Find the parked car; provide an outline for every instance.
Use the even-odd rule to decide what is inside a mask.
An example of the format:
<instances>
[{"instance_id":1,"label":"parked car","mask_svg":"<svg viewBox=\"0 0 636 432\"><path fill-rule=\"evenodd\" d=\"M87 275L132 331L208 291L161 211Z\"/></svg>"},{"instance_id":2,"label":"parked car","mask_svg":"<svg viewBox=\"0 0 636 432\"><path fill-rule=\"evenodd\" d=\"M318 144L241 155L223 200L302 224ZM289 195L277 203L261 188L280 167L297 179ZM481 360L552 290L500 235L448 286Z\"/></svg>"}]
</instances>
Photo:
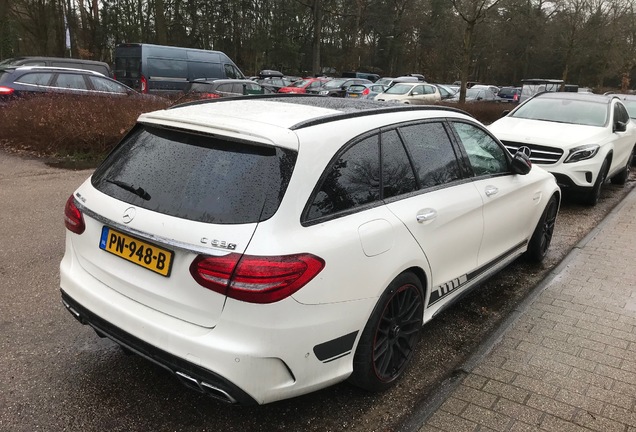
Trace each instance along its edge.
<instances>
[{"instance_id":1,"label":"parked car","mask_svg":"<svg viewBox=\"0 0 636 432\"><path fill-rule=\"evenodd\" d=\"M321 87L328 79L324 78L303 78L305 79L298 80L290 84L289 86L280 88L277 93L289 93L302 94L306 93L308 89L316 89Z\"/></svg>"},{"instance_id":2,"label":"parked car","mask_svg":"<svg viewBox=\"0 0 636 432\"><path fill-rule=\"evenodd\" d=\"M380 77L378 74L365 72L343 72L341 76L343 78L357 78L366 79L373 82L376 82Z\"/></svg>"},{"instance_id":3,"label":"parked car","mask_svg":"<svg viewBox=\"0 0 636 432\"><path fill-rule=\"evenodd\" d=\"M22 56L18 57L10 58L0 61L0 68L4 68L22 66L32 66L55 67L78 69L83 69L98 72L107 77L112 77L113 75L109 64L101 61L90 60L70 58L34 56Z\"/></svg>"},{"instance_id":4,"label":"parked car","mask_svg":"<svg viewBox=\"0 0 636 432\"><path fill-rule=\"evenodd\" d=\"M465 103L482 102L492 102L497 101L497 95L488 88L482 88L474 86L466 90ZM459 102L460 94L458 91L455 95L447 99L448 102Z\"/></svg>"},{"instance_id":5,"label":"parked car","mask_svg":"<svg viewBox=\"0 0 636 432\"><path fill-rule=\"evenodd\" d=\"M349 86L346 92L345 97L349 98L368 99L373 99L380 93L386 90L386 86L379 84L354 84Z\"/></svg>"},{"instance_id":6,"label":"parked car","mask_svg":"<svg viewBox=\"0 0 636 432\"><path fill-rule=\"evenodd\" d=\"M225 97L250 95L271 94L275 92L253 81L246 79L197 79L186 86L184 97L178 101L206 98L211 99Z\"/></svg>"},{"instance_id":7,"label":"parked car","mask_svg":"<svg viewBox=\"0 0 636 432\"><path fill-rule=\"evenodd\" d=\"M321 87L308 89L306 93L309 94L316 94L324 96L337 97L345 97L347 90L351 85L358 84L372 84L373 82L367 79L357 78L334 78L324 83Z\"/></svg>"},{"instance_id":8,"label":"parked car","mask_svg":"<svg viewBox=\"0 0 636 432\"><path fill-rule=\"evenodd\" d=\"M534 164L541 166L553 174L562 188L566 188L582 193L585 202L590 205L595 205L599 199L602 186L609 177L614 184L623 185L627 180L636 141L636 126L631 120L625 107L618 97L580 93L554 92L546 92L535 96L489 126L490 131L502 141L510 151L514 152L521 148L525 148L531 151L530 157Z\"/></svg>"},{"instance_id":9,"label":"parked car","mask_svg":"<svg viewBox=\"0 0 636 432\"><path fill-rule=\"evenodd\" d=\"M392 101L415 105L432 104L441 101L441 95L439 90L435 85L418 82L398 82L389 87L385 92L378 94L375 98L376 101Z\"/></svg>"},{"instance_id":10,"label":"parked car","mask_svg":"<svg viewBox=\"0 0 636 432\"><path fill-rule=\"evenodd\" d=\"M438 89L440 93L441 99L444 100L452 98L459 90L459 88L442 84L434 84Z\"/></svg>"},{"instance_id":11,"label":"parked car","mask_svg":"<svg viewBox=\"0 0 636 432\"><path fill-rule=\"evenodd\" d=\"M519 103L519 100L521 92L521 87L502 87L497 94L497 100L504 103Z\"/></svg>"},{"instance_id":12,"label":"parked car","mask_svg":"<svg viewBox=\"0 0 636 432\"><path fill-rule=\"evenodd\" d=\"M256 79L256 82L262 86L269 89L274 92L278 92L281 88L290 86L295 81L290 78L285 76L283 77L274 77L268 78L268 77Z\"/></svg>"},{"instance_id":13,"label":"parked car","mask_svg":"<svg viewBox=\"0 0 636 432\"><path fill-rule=\"evenodd\" d=\"M512 156L478 121L461 111L445 107L410 107L344 99L274 95L235 99L229 98L186 104L140 116L136 125L93 173L69 198L65 206L66 248L60 267L61 300L72 315L130 351L158 363L190 387L230 403L267 403L311 392L344 380L374 392L395 385L413 358L421 326L484 280L523 254L539 262L547 254L561 195L553 176L531 164L523 152Z\"/></svg>"},{"instance_id":14,"label":"parked car","mask_svg":"<svg viewBox=\"0 0 636 432\"><path fill-rule=\"evenodd\" d=\"M6 101L18 97L23 97L28 95L48 93L61 93L95 97L100 96L129 97L141 97L145 96L122 84L97 72L83 69L31 66L12 67L0 68L0 101Z\"/></svg>"}]
</instances>

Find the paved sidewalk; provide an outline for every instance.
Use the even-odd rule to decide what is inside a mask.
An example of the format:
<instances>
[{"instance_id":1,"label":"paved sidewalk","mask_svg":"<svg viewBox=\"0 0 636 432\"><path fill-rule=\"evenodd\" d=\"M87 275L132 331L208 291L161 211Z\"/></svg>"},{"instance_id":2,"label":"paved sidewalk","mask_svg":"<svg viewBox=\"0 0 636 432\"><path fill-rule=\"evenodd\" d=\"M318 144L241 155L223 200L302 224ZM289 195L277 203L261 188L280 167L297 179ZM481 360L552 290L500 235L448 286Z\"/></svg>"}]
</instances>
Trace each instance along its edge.
<instances>
[{"instance_id":1,"label":"paved sidewalk","mask_svg":"<svg viewBox=\"0 0 636 432\"><path fill-rule=\"evenodd\" d=\"M437 399L446 398L421 427L419 432L548 431L568 432L573 431L636 432L636 188L605 220L572 251L564 261L524 304L516 320L499 337L492 350L464 369L468 374L462 382Z\"/></svg>"}]
</instances>

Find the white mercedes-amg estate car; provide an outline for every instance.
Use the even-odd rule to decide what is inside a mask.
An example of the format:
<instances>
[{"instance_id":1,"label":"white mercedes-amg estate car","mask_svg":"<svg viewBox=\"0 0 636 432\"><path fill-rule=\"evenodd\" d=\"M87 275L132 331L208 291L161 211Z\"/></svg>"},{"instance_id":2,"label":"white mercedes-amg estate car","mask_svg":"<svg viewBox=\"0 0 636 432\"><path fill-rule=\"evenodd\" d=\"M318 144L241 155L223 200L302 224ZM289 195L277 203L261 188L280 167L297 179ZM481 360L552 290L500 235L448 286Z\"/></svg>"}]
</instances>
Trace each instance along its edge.
<instances>
[{"instance_id":1,"label":"white mercedes-amg estate car","mask_svg":"<svg viewBox=\"0 0 636 432\"><path fill-rule=\"evenodd\" d=\"M458 109L439 107L420 107L324 97L267 95L199 101L145 114L96 170L69 198L65 208L66 248L60 269L62 302L77 319L126 348L166 368L188 386L229 403L262 404L311 392L344 380L373 392L395 384L412 358L422 325L458 298L522 254L539 261L547 254L560 202L560 191L552 175L533 165L522 152L513 156L480 123Z\"/></svg>"}]
</instances>

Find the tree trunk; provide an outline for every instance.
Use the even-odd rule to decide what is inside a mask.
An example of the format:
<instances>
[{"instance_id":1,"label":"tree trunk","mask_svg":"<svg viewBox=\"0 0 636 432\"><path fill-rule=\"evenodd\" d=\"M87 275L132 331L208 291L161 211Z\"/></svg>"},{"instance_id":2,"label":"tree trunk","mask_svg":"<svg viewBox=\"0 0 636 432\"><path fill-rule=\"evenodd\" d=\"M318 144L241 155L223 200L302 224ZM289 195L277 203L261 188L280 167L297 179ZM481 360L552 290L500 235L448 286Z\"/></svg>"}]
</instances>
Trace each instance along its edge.
<instances>
[{"instance_id":1,"label":"tree trunk","mask_svg":"<svg viewBox=\"0 0 636 432\"><path fill-rule=\"evenodd\" d=\"M167 29L165 17L164 4L164 0L155 0L155 19L156 31L157 43L161 45L167 45Z\"/></svg>"},{"instance_id":2,"label":"tree trunk","mask_svg":"<svg viewBox=\"0 0 636 432\"><path fill-rule=\"evenodd\" d=\"M312 72L315 77L321 74L321 48L322 26L323 17L322 4L322 0L314 0L313 5L313 18L314 24L312 46Z\"/></svg>"},{"instance_id":3,"label":"tree trunk","mask_svg":"<svg viewBox=\"0 0 636 432\"><path fill-rule=\"evenodd\" d=\"M476 22L474 21L470 21L466 23L466 28L464 32L462 55L461 68L460 74L461 84L459 101L463 103L466 97L467 83L469 77L473 42L474 30Z\"/></svg>"}]
</instances>

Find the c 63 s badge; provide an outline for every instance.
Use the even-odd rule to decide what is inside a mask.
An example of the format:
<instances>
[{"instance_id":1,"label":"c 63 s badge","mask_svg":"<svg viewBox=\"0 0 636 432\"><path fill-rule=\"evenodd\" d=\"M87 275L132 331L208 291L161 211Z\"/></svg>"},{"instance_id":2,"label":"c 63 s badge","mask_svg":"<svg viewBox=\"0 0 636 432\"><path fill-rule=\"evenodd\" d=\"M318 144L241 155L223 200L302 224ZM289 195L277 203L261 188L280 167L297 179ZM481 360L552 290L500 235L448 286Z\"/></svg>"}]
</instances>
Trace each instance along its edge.
<instances>
[{"instance_id":1,"label":"c 63 s badge","mask_svg":"<svg viewBox=\"0 0 636 432\"><path fill-rule=\"evenodd\" d=\"M203 237L205 238L201 238L200 242L203 244L209 245L213 247L226 249L231 250L235 250L237 245L233 243L228 243L225 241L223 241L215 239L210 239Z\"/></svg>"}]
</instances>

